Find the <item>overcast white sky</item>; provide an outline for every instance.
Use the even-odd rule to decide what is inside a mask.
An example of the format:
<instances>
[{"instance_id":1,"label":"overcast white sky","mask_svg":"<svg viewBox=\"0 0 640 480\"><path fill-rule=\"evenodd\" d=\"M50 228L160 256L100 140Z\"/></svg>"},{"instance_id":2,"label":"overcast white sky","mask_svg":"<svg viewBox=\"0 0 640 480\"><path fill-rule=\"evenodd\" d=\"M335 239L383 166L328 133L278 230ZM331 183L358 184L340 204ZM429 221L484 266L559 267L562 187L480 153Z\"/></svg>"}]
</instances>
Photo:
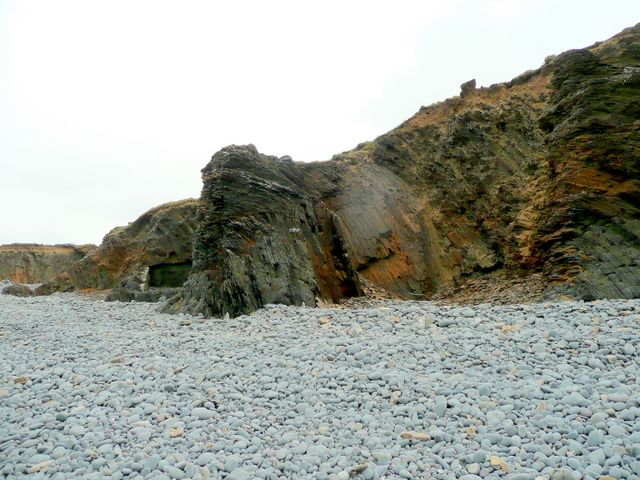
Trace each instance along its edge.
<instances>
[{"instance_id":1,"label":"overcast white sky","mask_svg":"<svg viewBox=\"0 0 640 480\"><path fill-rule=\"evenodd\" d=\"M44 0L0 0L0 242L99 243L108 229L132 221L149 208L168 201L200 196L200 170L215 151L230 143L254 143L262 153L291 156L297 160L323 160L392 129L423 106L458 94L461 83L474 77L483 86L507 80L542 63L545 56L600 41L640 21L640 0L513 0L383 1L367 0L278 1Z\"/></svg>"}]
</instances>

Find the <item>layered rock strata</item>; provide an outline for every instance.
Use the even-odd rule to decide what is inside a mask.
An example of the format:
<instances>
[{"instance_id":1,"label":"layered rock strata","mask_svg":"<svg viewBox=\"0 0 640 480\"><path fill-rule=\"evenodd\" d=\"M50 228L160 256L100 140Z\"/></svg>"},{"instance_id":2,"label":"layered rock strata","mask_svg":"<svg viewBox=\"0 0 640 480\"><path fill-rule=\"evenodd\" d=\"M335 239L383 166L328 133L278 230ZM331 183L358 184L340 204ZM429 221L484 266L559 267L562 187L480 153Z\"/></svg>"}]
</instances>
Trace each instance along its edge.
<instances>
[{"instance_id":1,"label":"layered rock strata","mask_svg":"<svg viewBox=\"0 0 640 480\"><path fill-rule=\"evenodd\" d=\"M202 171L204 184L198 216L198 225L194 240L194 273L184 286L182 295L172 298L168 311L179 310L210 315L247 313L270 303L315 305L317 297L335 300L361 293L357 277L348 258L349 247L345 242L340 218L308 190L298 165L287 158L279 158L259 154L254 146L228 147L217 153Z\"/></svg>"},{"instance_id":2,"label":"layered rock strata","mask_svg":"<svg viewBox=\"0 0 640 480\"><path fill-rule=\"evenodd\" d=\"M567 295L585 299L640 296L640 26L635 26L607 41L549 58L543 66L506 83L478 89L472 81L463 85L463 95L422 109L398 128L329 161L305 164L259 154L253 146L230 146L217 153L203 171L204 182L194 243L193 271L182 292L168 303L167 310L213 315L247 313L267 303L312 304L316 298L333 300L359 294L359 277L406 298L428 298L436 292L482 276L542 274L548 287L545 296Z\"/></svg>"},{"instance_id":3,"label":"layered rock strata","mask_svg":"<svg viewBox=\"0 0 640 480\"><path fill-rule=\"evenodd\" d=\"M9 244L0 246L0 279L7 279L17 283L38 284L52 281L60 274L66 271L75 263L97 248L95 245L67 245Z\"/></svg>"},{"instance_id":4,"label":"layered rock strata","mask_svg":"<svg viewBox=\"0 0 640 480\"><path fill-rule=\"evenodd\" d=\"M100 246L80 260L71 265L52 281L43 285L35 291L40 294L47 294L56 291L67 291L77 289L110 289L116 287L123 291L113 299L134 299L136 291L142 291L150 287L173 288L181 286L191 269L192 255L192 240L196 224L195 217L198 200L189 199L181 201L169 203L153 208L128 225L115 228L105 236Z\"/></svg>"}]
</instances>

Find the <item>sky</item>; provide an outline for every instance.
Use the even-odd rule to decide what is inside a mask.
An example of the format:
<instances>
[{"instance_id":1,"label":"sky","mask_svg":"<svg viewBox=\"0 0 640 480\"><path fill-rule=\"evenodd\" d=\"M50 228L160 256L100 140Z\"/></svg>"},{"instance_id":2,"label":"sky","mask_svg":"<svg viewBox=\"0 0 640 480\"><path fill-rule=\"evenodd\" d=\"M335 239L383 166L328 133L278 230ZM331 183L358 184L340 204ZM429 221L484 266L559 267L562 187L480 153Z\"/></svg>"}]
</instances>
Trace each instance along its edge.
<instances>
[{"instance_id":1,"label":"sky","mask_svg":"<svg viewBox=\"0 0 640 480\"><path fill-rule=\"evenodd\" d=\"M640 21L640 0L395 0L250 1L142 0L0 0L0 242L71 243L99 243L111 228L131 222L148 209L165 202L200 196L200 171L216 151L229 144L253 143L261 152L302 161L324 160L394 128L423 106L458 94L462 83L474 77L480 87L505 81L542 64L547 55L590 45Z\"/></svg>"}]
</instances>

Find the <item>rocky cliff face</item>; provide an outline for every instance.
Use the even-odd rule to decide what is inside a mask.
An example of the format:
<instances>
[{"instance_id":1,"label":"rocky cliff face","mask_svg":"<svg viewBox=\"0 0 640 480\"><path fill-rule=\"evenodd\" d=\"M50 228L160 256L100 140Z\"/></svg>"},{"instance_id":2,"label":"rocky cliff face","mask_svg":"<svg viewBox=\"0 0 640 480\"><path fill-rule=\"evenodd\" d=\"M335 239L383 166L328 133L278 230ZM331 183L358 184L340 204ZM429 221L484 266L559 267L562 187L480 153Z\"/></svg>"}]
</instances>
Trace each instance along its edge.
<instances>
[{"instance_id":1,"label":"rocky cliff face","mask_svg":"<svg viewBox=\"0 0 640 480\"><path fill-rule=\"evenodd\" d=\"M56 291L66 291L76 289L109 289L119 285L129 285L129 290L134 285L145 287L180 287L191 270L192 254L192 242L195 226L195 217L198 200L190 199L161 205L148 211L127 226L115 228L105 236L100 246L83 258L68 267L52 281L38 288L37 293L46 294Z\"/></svg>"},{"instance_id":2,"label":"rocky cliff face","mask_svg":"<svg viewBox=\"0 0 640 480\"><path fill-rule=\"evenodd\" d=\"M640 297L640 26L635 26L605 42L549 58L542 67L503 84L477 89L474 81L464 83L461 96L421 109L415 116L387 134L324 162L303 164L259 154L253 146L227 148L217 153L203 171L204 183L194 245L194 270L182 293L166 308L213 315L246 313L267 303L313 304L315 298L335 299L360 293L359 277L408 298L428 298L436 292L481 277L542 274L548 287L546 295L568 295L580 298Z\"/></svg>"},{"instance_id":3,"label":"rocky cliff face","mask_svg":"<svg viewBox=\"0 0 640 480\"><path fill-rule=\"evenodd\" d=\"M217 153L202 171L204 184L194 244L194 273L183 289L183 294L172 300L169 309L212 315L248 313L270 303L315 305L317 296L334 300L360 294L359 283L348 258L339 218L307 190L302 173L290 159L260 155L253 146L238 147L231 146Z\"/></svg>"},{"instance_id":4,"label":"rocky cliff face","mask_svg":"<svg viewBox=\"0 0 640 480\"><path fill-rule=\"evenodd\" d=\"M27 244L11 244L7 245L0 245L0 279L7 279L17 283L40 284L54 280L56 276L68 270L71 265L85 257L88 253L98 248L94 245L49 245Z\"/></svg>"},{"instance_id":5,"label":"rocky cliff face","mask_svg":"<svg viewBox=\"0 0 640 480\"><path fill-rule=\"evenodd\" d=\"M556 289L580 298L591 299L607 297L640 297L640 26L636 26L607 41L588 49L568 52L552 60L551 94L549 104L538 123L545 136L546 163L548 169L534 233L531 239L531 251L540 254L531 256L554 281L565 284Z\"/></svg>"}]
</instances>

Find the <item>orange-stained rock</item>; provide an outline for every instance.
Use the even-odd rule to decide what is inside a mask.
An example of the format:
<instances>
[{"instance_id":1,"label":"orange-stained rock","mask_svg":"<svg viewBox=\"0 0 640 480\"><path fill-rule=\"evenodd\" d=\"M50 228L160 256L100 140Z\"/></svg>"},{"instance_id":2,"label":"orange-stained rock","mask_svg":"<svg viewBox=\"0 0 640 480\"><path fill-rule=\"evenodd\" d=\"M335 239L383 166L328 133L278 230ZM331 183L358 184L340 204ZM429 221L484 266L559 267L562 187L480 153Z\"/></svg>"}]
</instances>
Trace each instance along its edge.
<instances>
[{"instance_id":1,"label":"orange-stained rock","mask_svg":"<svg viewBox=\"0 0 640 480\"><path fill-rule=\"evenodd\" d=\"M260 154L253 146L230 146L215 154L204 170L201 201L157 207L129 226L112 231L97 250L85 257L43 289L110 288L124 280L125 286L176 281L193 258L193 270L183 289L166 305L167 310L215 315L247 313L269 302L314 305L360 294L362 283L404 298L427 298L448 291L461 293L466 283L487 298L494 285L504 292L510 284L534 291L536 298L569 298L640 297L640 23L604 42L548 58L543 66L502 84L479 88L472 82L463 85L463 95L420 109L414 116L386 134L323 162L305 163ZM530 281L511 282L513 277L529 277Z\"/></svg>"},{"instance_id":2,"label":"orange-stained rock","mask_svg":"<svg viewBox=\"0 0 640 480\"><path fill-rule=\"evenodd\" d=\"M122 282L137 283L146 286L153 286L153 280L157 277L162 278L163 269L190 269L192 254L192 241L195 222L195 216L198 200L189 199L161 205L150 210L128 225L114 228L104 238L100 246L81 259L70 266L53 280L35 290L40 294L47 294L56 291L65 291L77 289L110 289Z\"/></svg>"},{"instance_id":3,"label":"orange-stained rock","mask_svg":"<svg viewBox=\"0 0 640 480\"><path fill-rule=\"evenodd\" d=\"M339 271L354 270L359 277L387 291L410 298L425 298L473 279L536 274L535 286L546 285L544 296L596 297L640 297L640 24L594 46L550 57L543 66L503 84L478 89L472 82L463 85L463 95L422 109L393 131L322 163L268 162L252 147L229 147L220 151L203 171L204 186L195 241L193 279L186 283L184 296L173 308L210 315L246 313L269 301L308 303L317 293L323 300L336 298L320 285L331 285L343 277L325 259L332 257L313 247L322 243L315 229L318 208L335 216L340 230L333 233L344 247L349 263ZM288 222L307 237L298 253L289 252L283 235L273 233ZM270 295L269 277L290 286L302 285L295 295ZM273 259L281 255L305 274L281 273ZM237 155L232 169L222 164L228 155Z\"/></svg>"}]
</instances>

